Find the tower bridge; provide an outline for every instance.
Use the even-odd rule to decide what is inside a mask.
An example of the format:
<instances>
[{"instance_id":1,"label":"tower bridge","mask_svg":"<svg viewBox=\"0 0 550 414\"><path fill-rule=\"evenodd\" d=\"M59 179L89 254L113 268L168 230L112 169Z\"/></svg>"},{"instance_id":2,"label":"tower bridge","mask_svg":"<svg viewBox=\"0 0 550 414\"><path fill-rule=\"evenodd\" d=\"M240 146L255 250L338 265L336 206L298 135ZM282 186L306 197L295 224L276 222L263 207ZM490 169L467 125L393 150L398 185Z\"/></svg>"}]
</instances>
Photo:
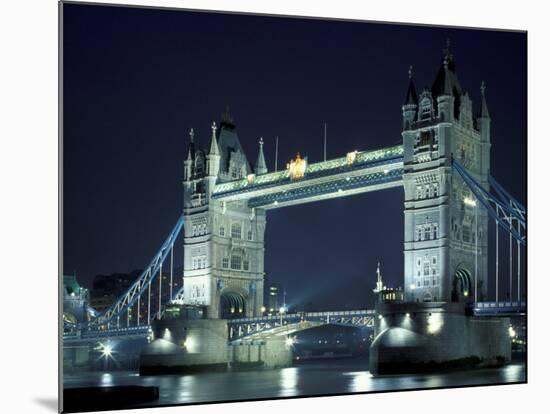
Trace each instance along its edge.
<instances>
[{"instance_id":1,"label":"tower bridge","mask_svg":"<svg viewBox=\"0 0 550 414\"><path fill-rule=\"evenodd\" d=\"M66 322L67 331L96 332L98 337L110 332L114 335L124 335L125 329L144 335L153 320L161 318L165 304L175 302L203 308L207 320L228 320L228 339L259 338L292 332L321 324L347 320L351 324L363 324L379 330L384 325L388 331L410 325L401 320L399 327L387 323L383 314L396 315L390 308L330 313L285 315L271 319L262 315L264 282L264 238L269 210L283 207L397 187L404 189L404 248L399 254L404 254L404 300L416 309L435 307L451 314L460 314L460 306L477 316L500 316L525 312L525 303L522 299L522 254L526 245L526 209L490 175L491 122L483 82L481 88L479 111L474 114L472 100L460 85L453 56L447 48L431 88L417 94L411 69L409 73L409 83L402 108L402 144L373 151L350 151L335 159L312 163L298 154L284 170L268 172L261 139L254 168L241 145L235 124L229 112L223 114L219 127L213 122L208 150L200 148L195 141L195 131L191 128L183 176L183 214L153 260L133 286L107 311L78 324ZM183 236L184 261L183 288L177 291L172 290L174 247L181 229ZM494 302L489 302L489 225L494 223L496 229ZM499 241L505 238L509 247L508 280L504 280L503 266L499 267ZM499 283L509 283L509 297L503 302L499 294ZM170 284L157 277L164 266L170 268Z\"/></svg>"}]
</instances>

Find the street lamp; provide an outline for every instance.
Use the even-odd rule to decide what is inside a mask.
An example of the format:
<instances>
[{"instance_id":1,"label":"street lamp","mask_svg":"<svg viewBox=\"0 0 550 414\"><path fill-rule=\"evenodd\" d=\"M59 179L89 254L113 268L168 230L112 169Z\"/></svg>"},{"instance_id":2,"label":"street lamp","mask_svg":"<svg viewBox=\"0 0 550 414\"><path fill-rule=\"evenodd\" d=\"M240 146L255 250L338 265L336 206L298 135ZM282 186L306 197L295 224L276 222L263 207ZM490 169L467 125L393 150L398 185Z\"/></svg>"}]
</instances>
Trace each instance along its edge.
<instances>
[{"instance_id":1,"label":"street lamp","mask_svg":"<svg viewBox=\"0 0 550 414\"><path fill-rule=\"evenodd\" d=\"M475 216L475 260L474 283L474 303L478 302L477 301L477 294L478 262L478 216L477 203L475 199L468 197L464 197L464 204L474 208ZM465 295L467 297L467 291Z\"/></svg>"},{"instance_id":2,"label":"street lamp","mask_svg":"<svg viewBox=\"0 0 550 414\"><path fill-rule=\"evenodd\" d=\"M283 316L286 311L287 310L285 306L281 306L283 307L280 307L279 311L280 315L280 324L282 327L283 323Z\"/></svg>"}]
</instances>

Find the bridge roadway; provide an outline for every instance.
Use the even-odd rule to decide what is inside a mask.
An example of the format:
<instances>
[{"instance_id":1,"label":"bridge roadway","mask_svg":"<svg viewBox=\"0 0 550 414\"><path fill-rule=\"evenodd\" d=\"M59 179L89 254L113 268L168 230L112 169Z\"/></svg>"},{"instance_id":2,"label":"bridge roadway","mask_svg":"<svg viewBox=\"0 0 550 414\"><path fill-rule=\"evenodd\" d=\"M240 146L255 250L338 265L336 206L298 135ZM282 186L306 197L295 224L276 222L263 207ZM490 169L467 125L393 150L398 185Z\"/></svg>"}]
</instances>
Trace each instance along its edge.
<instances>
[{"instance_id":1,"label":"bridge roadway","mask_svg":"<svg viewBox=\"0 0 550 414\"><path fill-rule=\"evenodd\" d=\"M351 326L374 327L375 310L366 310L337 311L329 312L304 312L228 320L228 338L230 342L242 340L260 340L269 336L282 335L288 335L303 330L327 324L333 324ZM152 332L149 325L144 325L137 327L128 327L114 328L107 330L96 330L64 333L63 338L64 343L99 340L104 339L129 339L148 336ZM474 316L485 317L498 317L521 316L526 314L526 302L509 301L507 302L478 302L469 306Z\"/></svg>"}]
</instances>

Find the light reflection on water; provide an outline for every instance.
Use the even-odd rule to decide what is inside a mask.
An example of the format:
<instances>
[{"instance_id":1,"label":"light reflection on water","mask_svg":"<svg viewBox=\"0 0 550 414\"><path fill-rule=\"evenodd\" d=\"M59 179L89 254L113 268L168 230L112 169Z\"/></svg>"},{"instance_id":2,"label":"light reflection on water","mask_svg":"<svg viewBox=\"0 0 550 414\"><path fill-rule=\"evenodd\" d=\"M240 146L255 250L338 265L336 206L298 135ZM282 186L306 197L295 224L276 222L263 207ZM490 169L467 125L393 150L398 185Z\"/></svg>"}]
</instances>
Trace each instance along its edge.
<instances>
[{"instance_id":1,"label":"light reflection on water","mask_svg":"<svg viewBox=\"0 0 550 414\"><path fill-rule=\"evenodd\" d=\"M514 363L501 368L456 372L445 374L410 375L383 377L373 377L368 371L368 361L360 359L320 361L281 369L201 373L188 375L138 376L133 372L89 373L65 376L65 387L123 385L153 385L159 387L160 399L153 405L176 404L196 402L242 400L250 399L346 393L471 385L519 382L525 381L525 365L521 363Z\"/></svg>"},{"instance_id":2,"label":"light reflection on water","mask_svg":"<svg viewBox=\"0 0 550 414\"><path fill-rule=\"evenodd\" d=\"M296 395L297 390L298 372L298 368L293 367L286 368L280 369L280 376L279 387L280 389L279 396L291 396Z\"/></svg>"},{"instance_id":3,"label":"light reflection on water","mask_svg":"<svg viewBox=\"0 0 550 414\"><path fill-rule=\"evenodd\" d=\"M342 375L351 377L351 381L349 387L349 392L363 392L368 391L371 387L371 382L373 378L369 371L363 371L361 372L353 372L345 373Z\"/></svg>"}]
</instances>

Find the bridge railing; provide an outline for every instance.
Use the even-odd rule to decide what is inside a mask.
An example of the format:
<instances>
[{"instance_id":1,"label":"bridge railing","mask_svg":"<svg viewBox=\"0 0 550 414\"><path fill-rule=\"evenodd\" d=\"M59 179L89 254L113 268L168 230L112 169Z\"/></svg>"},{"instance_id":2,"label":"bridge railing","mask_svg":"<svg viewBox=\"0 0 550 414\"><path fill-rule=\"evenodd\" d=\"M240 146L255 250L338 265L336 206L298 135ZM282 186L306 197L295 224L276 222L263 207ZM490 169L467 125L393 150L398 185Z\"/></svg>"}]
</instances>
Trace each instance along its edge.
<instances>
[{"instance_id":1,"label":"bridge railing","mask_svg":"<svg viewBox=\"0 0 550 414\"><path fill-rule=\"evenodd\" d=\"M381 150L358 152L354 161L350 163L346 157L337 158L335 159L311 164L307 166L304 179L317 178L339 173L352 171L359 168L381 166L390 163L394 163L402 159L403 155L403 146L399 145ZM241 179L218 184L214 189L213 198L217 199L226 196L259 189L265 189L293 182L288 171L279 171L261 175L250 181L246 178Z\"/></svg>"},{"instance_id":2,"label":"bridge railing","mask_svg":"<svg viewBox=\"0 0 550 414\"><path fill-rule=\"evenodd\" d=\"M298 324L305 323L314 323L319 325L330 324L336 324L350 326L365 326L370 327L374 326L374 318L376 314L374 310L354 310L350 311L305 312L285 314L228 320L228 339L232 341L260 336L274 333L286 328L295 330L299 330Z\"/></svg>"}]
</instances>

